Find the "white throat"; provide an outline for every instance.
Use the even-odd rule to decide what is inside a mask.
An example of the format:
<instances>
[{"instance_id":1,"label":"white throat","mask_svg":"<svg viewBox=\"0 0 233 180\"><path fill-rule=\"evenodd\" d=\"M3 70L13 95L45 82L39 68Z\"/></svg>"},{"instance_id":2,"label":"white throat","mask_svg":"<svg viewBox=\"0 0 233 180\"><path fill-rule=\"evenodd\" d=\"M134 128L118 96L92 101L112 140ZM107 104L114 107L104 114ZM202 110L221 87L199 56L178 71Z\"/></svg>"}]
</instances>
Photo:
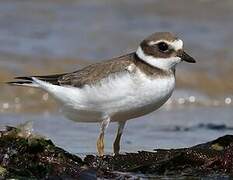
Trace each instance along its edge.
<instances>
[{"instance_id":1,"label":"white throat","mask_svg":"<svg viewBox=\"0 0 233 180\"><path fill-rule=\"evenodd\" d=\"M168 70L172 68L174 68L177 63L181 62L181 58L177 57L163 58L156 58L152 56L148 55L145 54L142 49L141 46L139 46L136 52L137 56L142 60L151 65L160 69Z\"/></svg>"}]
</instances>

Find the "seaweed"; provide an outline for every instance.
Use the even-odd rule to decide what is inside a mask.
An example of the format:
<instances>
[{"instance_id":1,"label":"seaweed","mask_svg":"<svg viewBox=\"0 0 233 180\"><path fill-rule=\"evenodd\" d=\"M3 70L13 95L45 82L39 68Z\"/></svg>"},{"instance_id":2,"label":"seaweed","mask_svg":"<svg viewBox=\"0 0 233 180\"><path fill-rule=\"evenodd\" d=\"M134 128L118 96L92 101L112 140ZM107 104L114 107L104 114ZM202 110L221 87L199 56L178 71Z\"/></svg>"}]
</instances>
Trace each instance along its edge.
<instances>
[{"instance_id":1,"label":"seaweed","mask_svg":"<svg viewBox=\"0 0 233 180\"><path fill-rule=\"evenodd\" d=\"M156 149L150 152L146 151L142 151L134 153L126 153L113 156L109 155L101 157L94 155L88 155L83 159L60 148L54 145L52 141L43 137L34 134L24 126L18 127L8 127L0 132L0 178L35 179L95 179L99 178L112 179L128 179L126 178L136 179L140 177L176 177L231 177L233 174L233 135L226 135L215 140L188 148L176 149Z\"/></svg>"}]
</instances>

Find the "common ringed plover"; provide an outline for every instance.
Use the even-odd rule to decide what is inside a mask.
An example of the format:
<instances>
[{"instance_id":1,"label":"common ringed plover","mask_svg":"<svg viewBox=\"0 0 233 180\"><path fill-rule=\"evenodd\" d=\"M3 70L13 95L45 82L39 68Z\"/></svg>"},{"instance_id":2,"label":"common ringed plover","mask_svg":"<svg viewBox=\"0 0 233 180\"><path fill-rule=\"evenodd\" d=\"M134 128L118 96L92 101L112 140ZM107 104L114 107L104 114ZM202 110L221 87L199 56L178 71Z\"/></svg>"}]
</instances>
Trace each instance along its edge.
<instances>
[{"instance_id":1,"label":"common ringed plover","mask_svg":"<svg viewBox=\"0 0 233 180\"><path fill-rule=\"evenodd\" d=\"M92 64L79 70L73 72L60 74L41 76L16 77L17 81L9 82L10 84L24 86L34 87L42 89L46 91L50 94L60 103L63 113L70 119L77 122L101 122L100 133L97 142L97 149L100 156L104 156L104 137L105 131L110 122L118 122L118 127L117 134L113 144L114 154L118 154L120 149L120 141L126 121L135 118L139 117L154 111L164 104L170 98L175 86L175 66L182 61L193 63L196 61L183 50L183 41L172 34L168 32L156 32L141 42L136 52L128 54L98 63Z\"/></svg>"}]
</instances>

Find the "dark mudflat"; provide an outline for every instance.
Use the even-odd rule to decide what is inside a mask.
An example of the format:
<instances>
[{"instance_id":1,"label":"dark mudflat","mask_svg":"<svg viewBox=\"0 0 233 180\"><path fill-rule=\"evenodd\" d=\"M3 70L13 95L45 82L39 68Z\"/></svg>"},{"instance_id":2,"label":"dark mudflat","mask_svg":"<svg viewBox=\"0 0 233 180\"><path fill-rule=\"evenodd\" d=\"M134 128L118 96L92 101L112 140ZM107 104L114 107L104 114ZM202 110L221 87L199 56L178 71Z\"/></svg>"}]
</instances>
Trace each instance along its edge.
<instances>
[{"instance_id":1,"label":"dark mudflat","mask_svg":"<svg viewBox=\"0 0 233 180\"><path fill-rule=\"evenodd\" d=\"M0 176L3 178L21 178L44 179L95 179L99 178L114 179L116 178L123 179L129 178L136 179L140 177L151 177L155 178L172 177L177 178L214 177L231 177L233 174L233 135L228 135L224 136L210 142L188 148L163 150L164 149L157 149L151 152L143 151L135 153L128 153L114 156L108 155L103 157L99 157L94 155L87 155L83 160L78 156L71 154L60 148L55 146L51 141L38 136L34 135L27 131L12 127L8 127L0 132Z\"/></svg>"}]
</instances>

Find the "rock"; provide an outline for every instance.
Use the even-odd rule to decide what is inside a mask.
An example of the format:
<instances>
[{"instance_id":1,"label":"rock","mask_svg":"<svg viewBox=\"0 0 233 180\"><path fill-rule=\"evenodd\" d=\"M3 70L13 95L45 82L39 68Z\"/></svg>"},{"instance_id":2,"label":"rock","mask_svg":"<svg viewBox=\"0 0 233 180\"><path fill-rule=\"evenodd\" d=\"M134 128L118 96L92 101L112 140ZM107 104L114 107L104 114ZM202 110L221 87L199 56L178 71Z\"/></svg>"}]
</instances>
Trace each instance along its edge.
<instances>
[{"instance_id":1,"label":"rock","mask_svg":"<svg viewBox=\"0 0 233 180\"><path fill-rule=\"evenodd\" d=\"M227 135L217 139L213 141L195 146L189 148L165 150L161 149L157 149L153 152L149 152L143 151L136 153L127 153L123 155L111 156L106 156L102 158L95 156L91 155L87 156L84 160L88 165L90 167L97 169L97 171L107 172L107 173L116 171L148 174L152 174L159 177L164 176L175 176L179 175L186 176L202 177L212 175L210 176L216 175L214 176L220 175L224 176L233 175L233 135Z\"/></svg>"},{"instance_id":2,"label":"rock","mask_svg":"<svg viewBox=\"0 0 233 180\"><path fill-rule=\"evenodd\" d=\"M1 176L9 178L39 178L37 179L46 178L54 178L58 177L69 178L78 178L86 169L82 160L82 159L65 151L62 149L57 147L53 144L51 140L47 140L43 138L32 135L28 136L23 136L23 130L12 127L7 127L5 131L1 131L0 140L0 164L2 169L6 169L7 173L1 173Z\"/></svg>"},{"instance_id":3,"label":"rock","mask_svg":"<svg viewBox=\"0 0 233 180\"><path fill-rule=\"evenodd\" d=\"M233 135L228 135L224 136L210 142L198 145L188 148L164 150L162 149L157 149L151 152L143 151L135 153L127 153L115 156L107 155L103 157L99 157L94 155L87 155L83 160L78 156L71 154L60 148L55 146L52 141L36 135L32 133L29 129L24 126L17 127L19 128L9 127L0 132L0 177L5 178L19 178L52 179L88 179L88 180L100 178L113 179L128 179L126 178L136 179L140 176L147 177L148 173L155 178L164 176L169 177L204 177L209 176L213 178L221 176L224 177L233 175Z\"/></svg>"}]
</instances>

